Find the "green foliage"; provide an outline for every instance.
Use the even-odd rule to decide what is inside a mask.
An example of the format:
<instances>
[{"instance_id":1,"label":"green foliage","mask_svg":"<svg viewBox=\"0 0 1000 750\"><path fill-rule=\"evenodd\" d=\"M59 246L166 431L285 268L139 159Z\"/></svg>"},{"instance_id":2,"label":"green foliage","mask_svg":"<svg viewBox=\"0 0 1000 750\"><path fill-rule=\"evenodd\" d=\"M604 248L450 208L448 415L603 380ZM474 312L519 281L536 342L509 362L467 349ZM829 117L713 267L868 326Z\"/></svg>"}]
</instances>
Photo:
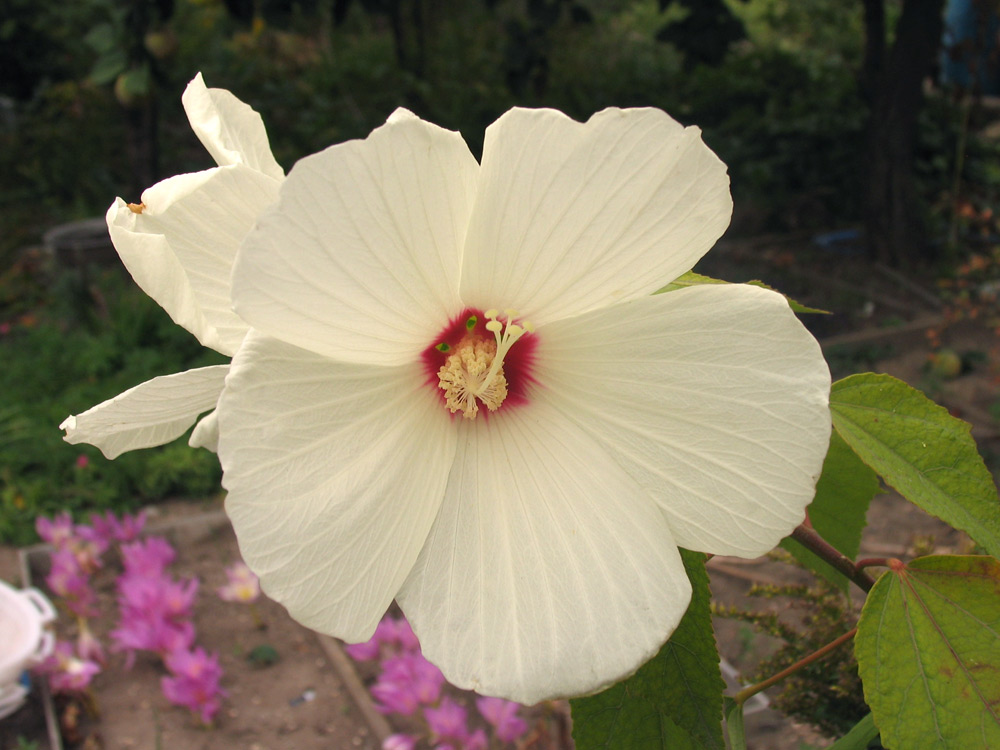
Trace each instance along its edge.
<instances>
[{"instance_id":1,"label":"green foliage","mask_svg":"<svg viewBox=\"0 0 1000 750\"><path fill-rule=\"evenodd\" d=\"M271 644L262 644L253 648L247 655L246 659L256 667L263 668L271 666L280 660L280 654Z\"/></svg>"},{"instance_id":2,"label":"green foliage","mask_svg":"<svg viewBox=\"0 0 1000 750\"><path fill-rule=\"evenodd\" d=\"M875 726L873 715L869 713L845 735L828 749L831 750L866 750L879 735L879 729Z\"/></svg>"},{"instance_id":3,"label":"green foliage","mask_svg":"<svg viewBox=\"0 0 1000 750\"><path fill-rule=\"evenodd\" d=\"M983 748L1000 746L1000 594L1000 563L989 557L937 556L916 559L907 564L892 560L891 569L880 578L866 600L854 643L866 697L887 746L903 748Z\"/></svg>"},{"instance_id":4,"label":"green foliage","mask_svg":"<svg viewBox=\"0 0 1000 750\"><path fill-rule=\"evenodd\" d=\"M815 498L808 508L809 518L814 530L840 552L852 560L857 555L870 501L880 490L878 475L863 463L838 434L834 431L817 488ZM789 536L781 544L804 566L828 579L835 585L846 591L849 584L847 578Z\"/></svg>"},{"instance_id":5,"label":"green foliage","mask_svg":"<svg viewBox=\"0 0 1000 750\"><path fill-rule=\"evenodd\" d=\"M1000 556L1000 501L995 484L970 434L970 427L908 385L890 376L869 373L849 377L834 383L831 394L831 407L835 429L860 458L910 501L968 534L991 554Z\"/></svg>"},{"instance_id":6,"label":"green foliage","mask_svg":"<svg viewBox=\"0 0 1000 750\"><path fill-rule=\"evenodd\" d=\"M825 65L837 63L850 67L860 62L864 40L863 6L857 3L815 0L729 0L729 8L743 23L751 40L760 46L776 48L793 54L811 65Z\"/></svg>"},{"instance_id":7,"label":"green foliage","mask_svg":"<svg viewBox=\"0 0 1000 750\"><path fill-rule=\"evenodd\" d=\"M730 698L726 698L724 704L727 734L729 741L730 750L746 750L747 745L743 712L743 703L737 703Z\"/></svg>"},{"instance_id":8,"label":"green foliage","mask_svg":"<svg viewBox=\"0 0 1000 750\"><path fill-rule=\"evenodd\" d=\"M105 508L120 511L170 495L204 495L218 490L219 468L215 455L187 447L182 440L159 449L130 453L112 462L90 447L65 444L58 426L69 414L80 412L154 376L222 361L220 355L204 350L193 337L175 325L159 307L115 271L88 284L78 275L66 273L53 280L51 301L0 339L4 367L0 369L0 387L6 396L0 416L0 540L26 544L34 539L33 522L37 515L51 515L66 508L78 515Z\"/></svg>"},{"instance_id":9,"label":"green foliage","mask_svg":"<svg viewBox=\"0 0 1000 750\"><path fill-rule=\"evenodd\" d=\"M861 144L867 115L853 76L842 66L833 64L811 67L795 54L775 48L751 47L727 58L721 66L700 68L677 84L684 89L682 99L662 103L674 115L703 128L706 141L729 166L736 205L754 204L771 210L773 224L787 226L829 226L859 215L857 176L864 167Z\"/></svg>"},{"instance_id":10,"label":"green foliage","mask_svg":"<svg viewBox=\"0 0 1000 750\"><path fill-rule=\"evenodd\" d=\"M785 643L746 675L753 682L761 681L787 668L831 642L852 628L856 617L856 609L848 598L821 580L815 587L756 585L749 590L749 596L764 598L787 598L792 607L803 611L799 626L791 626L774 612L763 612L715 605L713 609L717 615L746 621L763 633L783 639ZM785 714L817 727L829 736L836 736L848 731L869 710L863 701L853 655L847 647L836 650L821 660L811 663L780 682L772 691L773 706Z\"/></svg>"},{"instance_id":11,"label":"green foliage","mask_svg":"<svg viewBox=\"0 0 1000 750\"><path fill-rule=\"evenodd\" d=\"M711 629L710 594L704 555L681 550L682 556L693 590L691 604L674 633L658 654L631 677L597 695L571 701L573 716L573 735L577 749L608 748L647 750L651 748L704 750L724 748L721 727L723 683L719 668L719 659Z\"/></svg>"},{"instance_id":12,"label":"green foliage","mask_svg":"<svg viewBox=\"0 0 1000 750\"><path fill-rule=\"evenodd\" d=\"M703 284L728 284L729 282L703 275L689 270L662 288L653 293L657 294ZM792 311L801 314L829 314L828 311L821 310L804 305L784 295ZM746 284L773 291L777 291L760 280L750 280Z\"/></svg>"}]
</instances>

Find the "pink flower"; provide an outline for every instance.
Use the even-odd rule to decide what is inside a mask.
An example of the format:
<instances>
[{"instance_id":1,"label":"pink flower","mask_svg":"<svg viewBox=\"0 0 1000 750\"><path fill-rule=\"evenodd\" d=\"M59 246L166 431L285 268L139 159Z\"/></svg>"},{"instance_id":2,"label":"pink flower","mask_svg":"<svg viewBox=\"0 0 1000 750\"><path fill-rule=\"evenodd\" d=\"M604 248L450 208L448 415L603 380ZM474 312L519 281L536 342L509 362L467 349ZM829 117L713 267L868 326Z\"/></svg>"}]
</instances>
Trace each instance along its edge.
<instances>
[{"instance_id":1,"label":"pink flower","mask_svg":"<svg viewBox=\"0 0 1000 750\"><path fill-rule=\"evenodd\" d=\"M100 672L100 666L93 661L79 657L75 652L72 643L64 641L59 641L50 655L39 665L38 670L48 677L49 685L54 693L61 693L78 692L86 689L94 676Z\"/></svg>"},{"instance_id":2,"label":"pink flower","mask_svg":"<svg viewBox=\"0 0 1000 750\"><path fill-rule=\"evenodd\" d=\"M403 650L412 651L419 650L419 642L408 621L404 618L394 619L388 617L388 622L393 631L394 640Z\"/></svg>"},{"instance_id":3,"label":"pink flower","mask_svg":"<svg viewBox=\"0 0 1000 750\"><path fill-rule=\"evenodd\" d=\"M198 580L193 578L183 582L178 582L162 577L142 577L125 575L119 578L119 603L123 614L141 618L157 617L173 620L185 619L191 616L198 587Z\"/></svg>"},{"instance_id":4,"label":"pink flower","mask_svg":"<svg viewBox=\"0 0 1000 750\"><path fill-rule=\"evenodd\" d=\"M524 735L528 728L527 723L517 715L520 704L499 698L487 697L476 698L476 705L479 712L486 721L495 729L496 737L504 742L514 742Z\"/></svg>"},{"instance_id":5,"label":"pink flower","mask_svg":"<svg viewBox=\"0 0 1000 750\"><path fill-rule=\"evenodd\" d=\"M36 520L36 530L42 540L58 549L63 548L74 535L74 524L68 512L63 512L51 519L39 516Z\"/></svg>"},{"instance_id":6,"label":"pink flower","mask_svg":"<svg viewBox=\"0 0 1000 750\"><path fill-rule=\"evenodd\" d=\"M96 595L90 585L89 576L81 567L78 557L69 549L63 548L51 554L51 569L45 580L51 591L56 595L63 599L68 609L80 617L91 617L97 615L97 602Z\"/></svg>"},{"instance_id":7,"label":"pink flower","mask_svg":"<svg viewBox=\"0 0 1000 750\"><path fill-rule=\"evenodd\" d=\"M397 733L389 736L382 742L382 750L415 750L417 743L417 738L411 735Z\"/></svg>"},{"instance_id":8,"label":"pink flower","mask_svg":"<svg viewBox=\"0 0 1000 750\"><path fill-rule=\"evenodd\" d=\"M383 664L382 681L408 685L409 690L421 705L434 705L440 696L441 689L445 681L442 672L418 653L412 653L387 659Z\"/></svg>"},{"instance_id":9,"label":"pink flower","mask_svg":"<svg viewBox=\"0 0 1000 750\"><path fill-rule=\"evenodd\" d=\"M90 515L90 522L95 534L109 543L115 541L124 543L133 541L138 538L145 523L145 510L136 515L124 514L119 520L110 510L103 515L95 514Z\"/></svg>"},{"instance_id":10,"label":"pink flower","mask_svg":"<svg viewBox=\"0 0 1000 750\"><path fill-rule=\"evenodd\" d=\"M464 750L487 750L490 743L484 730L480 728L473 732L470 736L465 739Z\"/></svg>"},{"instance_id":11,"label":"pink flower","mask_svg":"<svg viewBox=\"0 0 1000 750\"><path fill-rule=\"evenodd\" d=\"M128 652L127 667L134 659L134 652L138 650L150 651L163 656L176 651L190 648L194 642L195 632L193 624L189 622L171 622L160 618L123 619L119 627L111 631L110 635L114 643L114 650Z\"/></svg>"},{"instance_id":12,"label":"pink flower","mask_svg":"<svg viewBox=\"0 0 1000 750\"><path fill-rule=\"evenodd\" d=\"M374 660L384 652L392 654L401 651L412 651L418 649L419 645L409 625L405 619L397 619L386 616L378 624L372 638L365 642L345 646L345 651L353 658L358 661Z\"/></svg>"},{"instance_id":13,"label":"pink flower","mask_svg":"<svg viewBox=\"0 0 1000 750\"><path fill-rule=\"evenodd\" d=\"M380 680L371 687L372 695L376 702L375 706L378 711L384 714L395 713L406 716L412 715L420 705L419 701L412 688L411 684L405 681Z\"/></svg>"},{"instance_id":14,"label":"pink flower","mask_svg":"<svg viewBox=\"0 0 1000 750\"><path fill-rule=\"evenodd\" d=\"M138 650L148 650L163 655L190 647L194 639L194 629L190 619L199 582L195 578L184 582L176 582L161 575L153 576L127 573L119 578L119 597L120 625L111 633L116 649L131 652Z\"/></svg>"},{"instance_id":15,"label":"pink flower","mask_svg":"<svg viewBox=\"0 0 1000 750\"><path fill-rule=\"evenodd\" d=\"M193 650L178 650L166 656L165 663L172 676L161 678L161 686L165 696L174 704L186 707L198 715L203 723L210 724L221 706L221 698L226 694L219 684L222 673L217 654L208 655L201 647Z\"/></svg>"},{"instance_id":16,"label":"pink flower","mask_svg":"<svg viewBox=\"0 0 1000 750\"><path fill-rule=\"evenodd\" d=\"M357 661L370 661L377 658L384 652L391 654L398 652L400 645L405 650L413 650L407 645L403 645L404 640L409 643L411 639L401 635L398 623L406 623L406 629L412 634L409 623L386 616L382 618L376 626L374 635L363 643L357 643L348 645L343 648L351 658ZM416 645L416 636L411 640Z\"/></svg>"},{"instance_id":17,"label":"pink flower","mask_svg":"<svg viewBox=\"0 0 1000 750\"><path fill-rule=\"evenodd\" d=\"M424 714L428 727L438 739L458 741L459 746L463 746L465 742L470 736L467 724L467 714L465 708L446 696L437 707L425 709Z\"/></svg>"},{"instance_id":18,"label":"pink flower","mask_svg":"<svg viewBox=\"0 0 1000 750\"><path fill-rule=\"evenodd\" d=\"M101 557L108 547L108 541L99 535L92 527L85 525L78 525L75 529L76 535L70 538L66 543L65 548L71 551L75 556L81 569L89 574L102 566Z\"/></svg>"},{"instance_id":19,"label":"pink flower","mask_svg":"<svg viewBox=\"0 0 1000 750\"><path fill-rule=\"evenodd\" d=\"M90 461L89 457L85 454L79 454L75 460L75 464L76 468L80 469L84 469L89 465Z\"/></svg>"},{"instance_id":20,"label":"pink flower","mask_svg":"<svg viewBox=\"0 0 1000 750\"><path fill-rule=\"evenodd\" d=\"M161 537L148 537L144 540L123 545L121 549L126 575L155 577L160 575L166 566L174 560L176 553L170 544Z\"/></svg>"},{"instance_id":21,"label":"pink flower","mask_svg":"<svg viewBox=\"0 0 1000 750\"><path fill-rule=\"evenodd\" d=\"M260 595L260 588L257 576L242 562L237 562L226 569L227 584L217 589L218 596L225 601L250 603L256 600Z\"/></svg>"},{"instance_id":22,"label":"pink flower","mask_svg":"<svg viewBox=\"0 0 1000 750\"><path fill-rule=\"evenodd\" d=\"M106 658L103 646L98 638L92 633L87 625L86 620L81 620L81 628L77 638L76 650L79 656L83 659L95 662L102 665L106 664Z\"/></svg>"},{"instance_id":23,"label":"pink flower","mask_svg":"<svg viewBox=\"0 0 1000 750\"><path fill-rule=\"evenodd\" d=\"M368 661L373 660L379 657L381 644L374 635L372 638L367 641L356 644L346 644L343 649L350 657L356 661Z\"/></svg>"}]
</instances>

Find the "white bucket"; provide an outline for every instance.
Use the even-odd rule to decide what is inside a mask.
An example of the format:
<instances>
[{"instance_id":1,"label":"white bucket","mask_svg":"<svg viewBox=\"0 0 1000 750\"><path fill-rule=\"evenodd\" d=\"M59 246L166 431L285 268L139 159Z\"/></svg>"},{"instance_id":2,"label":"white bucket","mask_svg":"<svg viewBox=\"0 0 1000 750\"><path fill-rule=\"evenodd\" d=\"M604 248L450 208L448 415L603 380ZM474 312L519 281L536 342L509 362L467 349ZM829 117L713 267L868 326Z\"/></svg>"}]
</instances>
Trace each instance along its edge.
<instances>
[{"instance_id":1,"label":"white bucket","mask_svg":"<svg viewBox=\"0 0 1000 750\"><path fill-rule=\"evenodd\" d=\"M53 651L55 637L43 626L55 619L56 613L48 599L35 588L17 590L0 580L0 719L20 708L29 690L19 681L23 671L39 663Z\"/></svg>"}]
</instances>

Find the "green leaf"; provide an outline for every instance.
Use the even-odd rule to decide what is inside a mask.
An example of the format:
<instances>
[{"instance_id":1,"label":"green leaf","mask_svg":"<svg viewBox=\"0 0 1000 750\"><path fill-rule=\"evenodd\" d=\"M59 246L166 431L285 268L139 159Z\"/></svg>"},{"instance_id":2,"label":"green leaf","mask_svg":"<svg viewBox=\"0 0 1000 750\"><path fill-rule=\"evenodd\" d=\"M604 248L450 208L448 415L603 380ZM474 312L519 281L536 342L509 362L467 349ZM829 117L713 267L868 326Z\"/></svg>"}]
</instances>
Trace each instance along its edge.
<instances>
[{"instance_id":1,"label":"green leaf","mask_svg":"<svg viewBox=\"0 0 1000 750\"><path fill-rule=\"evenodd\" d=\"M727 282L690 271L653 293L658 294L698 285L707 284L729 284ZM793 312L809 314L831 314L827 311L809 307L803 305L783 294ZM772 291L778 291L763 282L758 280L753 280L745 283Z\"/></svg>"},{"instance_id":2,"label":"green leaf","mask_svg":"<svg viewBox=\"0 0 1000 750\"><path fill-rule=\"evenodd\" d=\"M99 56L89 75L89 80L96 85L104 85L116 79L127 67L128 62L125 51L120 48L115 48Z\"/></svg>"},{"instance_id":3,"label":"green leaf","mask_svg":"<svg viewBox=\"0 0 1000 750\"><path fill-rule=\"evenodd\" d=\"M680 550L693 591L691 603L676 630L660 652L629 678L596 695L572 700L573 736L578 750L605 748L645 750L657 748L669 749L722 750L724 743L721 729L723 681L719 669L719 660L711 623L709 583L703 554Z\"/></svg>"},{"instance_id":4,"label":"green leaf","mask_svg":"<svg viewBox=\"0 0 1000 750\"><path fill-rule=\"evenodd\" d=\"M118 43L118 38L114 27L108 23L101 23L92 27L84 37L83 40L90 48L100 55L110 52Z\"/></svg>"},{"instance_id":5,"label":"green leaf","mask_svg":"<svg viewBox=\"0 0 1000 750\"><path fill-rule=\"evenodd\" d=\"M845 735L832 745L828 750L866 750L873 739L879 736L879 729L875 726L873 715L870 713L861 720Z\"/></svg>"},{"instance_id":6,"label":"green leaf","mask_svg":"<svg viewBox=\"0 0 1000 750\"><path fill-rule=\"evenodd\" d=\"M808 509L809 519L815 531L840 552L852 560L857 556L869 504L880 488L878 477L873 470L863 463L838 434L834 431L817 488L815 498ZM793 554L797 560L811 570L827 578L843 590L847 590L849 579L795 540L789 537L782 541L781 546Z\"/></svg>"},{"instance_id":7,"label":"green leaf","mask_svg":"<svg viewBox=\"0 0 1000 750\"><path fill-rule=\"evenodd\" d=\"M705 284L727 284L728 282L699 274L692 271L689 271L655 292L654 294L658 294L698 285Z\"/></svg>"},{"instance_id":8,"label":"green leaf","mask_svg":"<svg viewBox=\"0 0 1000 750\"><path fill-rule=\"evenodd\" d=\"M149 66L145 65L130 69L122 75L122 88L127 94L139 97L144 96L148 94L152 81Z\"/></svg>"},{"instance_id":9,"label":"green leaf","mask_svg":"<svg viewBox=\"0 0 1000 750\"><path fill-rule=\"evenodd\" d=\"M987 556L935 556L916 559L907 565L896 560L871 590L862 611L855 640L855 651L866 700L881 731L883 744L893 748L936 748L954 750L1000 747L1000 562Z\"/></svg>"},{"instance_id":10,"label":"green leaf","mask_svg":"<svg viewBox=\"0 0 1000 750\"><path fill-rule=\"evenodd\" d=\"M862 459L908 500L968 534L994 556L1000 556L1000 502L993 479L979 454L968 424L951 416L947 411L910 386L890 376L867 373L849 377L832 384L831 407L835 429Z\"/></svg>"},{"instance_id":11,"label":"green leaf","mask_svg":"<svg viewBox=\"0 0 1000 750\"><path fill-rule=\"evenodd\" d=\"M726 698L725 703L726 728L729 741L730 750L747 750L744 721L743 707L743 703L737 703L730 698Z\"/></svg>"},{"instance_id":12,"label":"green leaf","mask_svg":"<svg viewBox=\"0 0 1000 750\"><path fill-rule=\"evenodd\" d=\"M257 667L265 667L270 666L276 663L280 660L280 656L276 649L269 644L261 644L252 649L246 658L250 662Z\"/></svg>"}]
</instances>

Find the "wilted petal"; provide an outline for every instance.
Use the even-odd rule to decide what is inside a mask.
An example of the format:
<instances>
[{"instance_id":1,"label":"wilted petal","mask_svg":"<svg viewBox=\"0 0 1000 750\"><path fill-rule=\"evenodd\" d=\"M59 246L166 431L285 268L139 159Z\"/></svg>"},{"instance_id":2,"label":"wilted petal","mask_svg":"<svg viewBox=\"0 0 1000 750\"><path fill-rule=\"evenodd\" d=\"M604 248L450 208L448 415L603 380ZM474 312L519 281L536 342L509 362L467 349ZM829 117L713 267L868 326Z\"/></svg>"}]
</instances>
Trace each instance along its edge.
<instances>
[{"instance_id":1,"label":"wilted petal","mask_svg":"<svg viewBox=\"0 0 1000 750\"><path fill-rule=\"evenodd\" d=\"M219 454L229 495L226 504L245 561L260 578L263 591L286 606L295 619L314 629L354 642L368 639L415 561L439 506L455 447L454 431L439 399L424 386L425 375L416 364L394 368L341 364L264 336L253 330L237 354L218 409L220 428Z\"/></svg>"},{"instance_id":2,"label":"wilted petal","mask_svg":"<svg viewBox=\"0 0 1000 750\"><path fill-rule=\"evenodd\" d=\"M342 143L298 162L281 188L278 205L266 213L239 251L234 274L234 299L237 312L255 328L287 342L347 362L396 365L411 361L462 306L457 296L461 251L479 167L459 135L422 121L401 109L365 140Z\"/></svg>"},{"instance_id":3,"label":"wilted petal","mask_svg":"<svg viewBox=\"0 0 1000 750\"><path fill-rule=\"evenodd\" d=\"M111 237L124 264L141 288L161 305L174 321L191 332L205 345L229 355L235 352L248 327L232 310L231 291L231 274L236 251L260 214L277 196L279 182L241 164L168 178L143 192L141 211L135 211L119 198L108 210L107 219Z\"/></svg>"},{"instance_id":4,"label":"wilted petal","mask_svg":"<svg viewBox=\"0 0 1000 750\"><path fill-rule=\"evenodd\" d=\"M828 406L830 374L817 343L796 318L781 295L754 287L738 285L704 285L643 299L551 325L540 331L537 376L542 397L604 444L630 476L662 505L679 546L708 552L753 557L769 551L803 519L806 505L812 500L828 444L831 422Z\"/></svg>"},{"instance_id":5,"label":"wilted petal","mask_svg":"<svg viewBox=\"0 0 1000 750\"><path fill-rule=\"evenodd\" d=\"M259 114L228 91L223 89L207 88L199 72L184 90L182 101L192 128L202 143L220 166L243 164L274 179L280 180L285 174L272 155L263 121Z\"/></svg>"},{"instance_id":6,"label":"wilted petal","mask_svg":"<svg viewBox=\"0 0 1000 750\"><path fill-rule=\"evenodd\" d=\"M489 419L458 423L458 452L441 509L414 569L397 598L419 638L424 653L456 686L529 704L548 698L594 691L631 673L659 649L686 610L691 590L664 515L600 445L548 406L534 404Z\"/></svg>"},{"instance_id":7,"label":"wilted petal","mask_svg":"<svg viewBox=\"0 0 1000 750\"><path fill-rule=\"evenodd\" d=\"M696 127L685 128L656 109L603 110L583 125L554 110L513 109L486 130L479 189L468 232L461 285L462 299L472 307L513 307L537 325L647 294L687 271L706 253L728 226L732 208L726 167L704 144Z\"/></svg>"},{"instance_id":8,"label":"wilted petal","mask_svg":"<svg viewBox=\"0 0 1000 750\"><path fill-rule=\"evenodd\" d=\"M133 388L78 415L68 417L59 427L66 431L65 440L71 444L86 443L97 446L110 460L129 450L164 444L178 437L192 425L200 414L216 406L229 365L220 365L191 370L173 375L157 377Z\"/></svg>"}]
</instances>

